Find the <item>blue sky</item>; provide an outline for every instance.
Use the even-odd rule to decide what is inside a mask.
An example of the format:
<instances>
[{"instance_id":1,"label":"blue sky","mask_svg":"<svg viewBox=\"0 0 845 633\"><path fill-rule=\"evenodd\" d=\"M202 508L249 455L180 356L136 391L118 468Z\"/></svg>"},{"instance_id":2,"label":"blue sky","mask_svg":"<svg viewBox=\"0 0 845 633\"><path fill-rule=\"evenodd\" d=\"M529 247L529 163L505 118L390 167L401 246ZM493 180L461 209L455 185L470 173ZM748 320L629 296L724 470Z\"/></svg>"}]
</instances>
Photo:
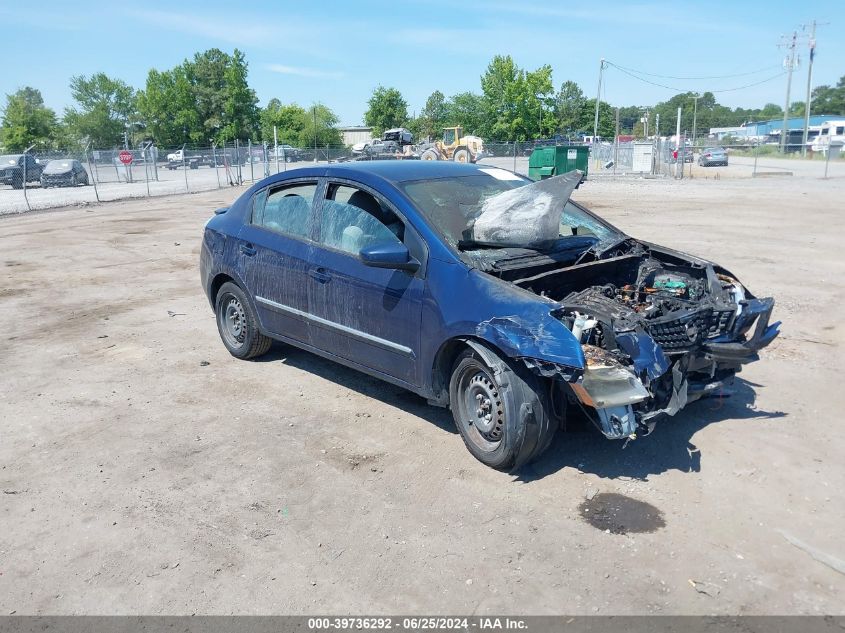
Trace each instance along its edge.
<instances>
[{"instance_id":1,"label":"blue sky","mask_svg":"<svg viewBox=\"0 0 845 633\"><path fill-rule=\"evenodd\" d=\"M155 2L51 2L28 3L0 0L0 13L7 63L0 76L0 93L5 94L27 84L40 89L48 105L59 111L72 102L67 82L71 75L102 71L142 89L149 68L167 69L205 48L240 49L246 53L251 81L263 106L271 97L307 105L319 100L335 110L343 124L360 124L371 92L379 84L400 89L412 112L421 110L427 96L437 88L448 96L462 91L480 91L479 78L494 54L511 54L521 67L531 69L551 63L556 90L567 79L575 80L590 97L595 95L600 57L646 73L684 77L725 76L763 69L758 73L734 78L690 80L647 77L653 81L682 90L723 90L753 83L779 73L785 52L777 47L780 37L812 19L831 23L818 29L813 85L834 84L845 72L845 48L841 0L793 2L707 0L703 2L536 2L509 0L359 0L352 2ZM615 105L650 105L673 96L673 90L650 85L611 68L606 71L603 98ZM729 106L762 106L765 102L784 103L785 77L749 88L717 94L718 101ZM791 100L804 100L807 49L803 44Z\"/></svg>"}]
</instances>

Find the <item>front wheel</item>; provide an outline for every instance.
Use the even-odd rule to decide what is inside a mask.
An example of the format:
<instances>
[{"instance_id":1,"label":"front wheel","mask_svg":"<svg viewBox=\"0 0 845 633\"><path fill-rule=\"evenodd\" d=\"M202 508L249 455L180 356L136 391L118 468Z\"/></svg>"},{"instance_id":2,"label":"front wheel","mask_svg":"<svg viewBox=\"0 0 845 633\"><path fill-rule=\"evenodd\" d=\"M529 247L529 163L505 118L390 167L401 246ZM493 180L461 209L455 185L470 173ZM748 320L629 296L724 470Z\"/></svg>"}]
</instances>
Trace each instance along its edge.
<instances>
[{"instance_id":1,"label":"front wheel","mask_svg":"<svg viewBox=\"0 0 845 633\"><path fill-rule=\"evenodd\" d=\"M259 332L257 318L242 288L231 282L223 284L217 294L215 305L216 320L220 336L224 344L230 353L237 358L244 359L254 358L265 354L271 346L273 340Z\"/></svg>"},{"instance_id":2,"label":"front wheel","mask_svg":"<svg viewBox=\"0 0 845 633\"><path fill-rule=\"evenodd\" d=\"M432 149L426 149L422 154L420 158L426 161L438 160L438 155L436 151Z\"/></svg>"},{"instance_id":3,"label":"front wheel","mask_svg":"<svg viewBox=\"0 0 845 633\"><path fill-rule=\"evenodd\" d=\"M468 450L481 462L495 469L513 471L539 456L550 445L556 427L549 414L550 410L541 381L526 369L511 364L488 349L483 355L474 349L467 349L460 354L454 364L450 382L450 405L456 425Z\"/></svg>"},{"instance_id":4,"label":"front wheel","mask_svg":"<svg viewBox=\"0 0 845 633\"><path fill-rule=\"evenodd\" d=\"M468 163L472 160L469 152L466 148L461 148L454 151L453 158L454 162L463 163Z\"/></svg>"}]
</instances>

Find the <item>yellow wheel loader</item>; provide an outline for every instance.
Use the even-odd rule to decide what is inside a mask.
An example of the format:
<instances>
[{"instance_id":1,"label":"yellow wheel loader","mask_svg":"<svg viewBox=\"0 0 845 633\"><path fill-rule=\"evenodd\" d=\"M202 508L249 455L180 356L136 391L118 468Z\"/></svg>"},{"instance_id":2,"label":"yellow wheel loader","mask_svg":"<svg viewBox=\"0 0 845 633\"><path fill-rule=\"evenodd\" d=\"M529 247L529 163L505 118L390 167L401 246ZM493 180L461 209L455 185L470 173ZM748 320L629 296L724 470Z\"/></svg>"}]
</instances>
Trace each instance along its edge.
<instances>
[{"instance_id":1,"label":"yellow wheel loader","mask_svg":"<svg viewBox=\"0 0 845 633\"><path fill-rule=\"evenodd\" d=\"M485 156L483 145L483 140L479 137L471 135L463 136L463 131L461 127L444 128L443 139L435 142L433 147L427 149L420 155L421 160L451 160L464 163L474 163Z\"/></svg>"}]
</instances>

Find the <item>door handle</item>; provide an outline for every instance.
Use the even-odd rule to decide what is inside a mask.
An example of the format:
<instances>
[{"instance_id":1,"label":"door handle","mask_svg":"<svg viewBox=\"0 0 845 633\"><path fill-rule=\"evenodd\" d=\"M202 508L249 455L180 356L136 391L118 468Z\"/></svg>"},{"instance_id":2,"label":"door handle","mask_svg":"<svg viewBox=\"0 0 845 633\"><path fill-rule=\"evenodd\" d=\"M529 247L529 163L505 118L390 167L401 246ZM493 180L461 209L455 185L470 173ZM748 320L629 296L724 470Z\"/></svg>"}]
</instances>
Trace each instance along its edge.
<instances>
[{"instance_id":1,"label":"door handle","mask_svg":"<svg viewBox=\"0 0 845 633\"><path fill-rule=\"evenodd\" d=\"M328 283L331 279L331 275L327 273L324 268L316 268L309 271L310 276L316 280L320 283Z\"/></svg>"},{"instance_id":2,"label":"door handle","mask_svg":"<svg viewBox=\"0 0 845 633\"><path fill-rule=\"evenodd\" d=\"M240 252L248 256L254 256L257 252L252 244L245 244L241 243L239 247Z\"/></svg>"}]
</instances>

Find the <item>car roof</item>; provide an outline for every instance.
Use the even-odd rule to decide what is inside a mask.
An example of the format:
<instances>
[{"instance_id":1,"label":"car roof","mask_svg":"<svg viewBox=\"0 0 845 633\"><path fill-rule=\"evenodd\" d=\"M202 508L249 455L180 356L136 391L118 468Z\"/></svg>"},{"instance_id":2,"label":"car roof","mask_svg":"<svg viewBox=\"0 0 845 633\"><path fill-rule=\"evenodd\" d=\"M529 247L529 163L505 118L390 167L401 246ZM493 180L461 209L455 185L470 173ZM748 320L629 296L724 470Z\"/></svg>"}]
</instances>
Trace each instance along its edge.
<instances>
[{"instance_id":1,"label":"car roof","mask_svg":"<svg viewBox=\"0 0 845 633\"><path fill-rule=\"evenodd\" d=\"M385 160L383 161L355 161L329 164L327 172L327 176L345 176L354 177L359 174L366 173L372 174L392 182L398 182L466 176L483 174L480 166L449 161L397 160Z\"/></svg>"}]
</instances>

